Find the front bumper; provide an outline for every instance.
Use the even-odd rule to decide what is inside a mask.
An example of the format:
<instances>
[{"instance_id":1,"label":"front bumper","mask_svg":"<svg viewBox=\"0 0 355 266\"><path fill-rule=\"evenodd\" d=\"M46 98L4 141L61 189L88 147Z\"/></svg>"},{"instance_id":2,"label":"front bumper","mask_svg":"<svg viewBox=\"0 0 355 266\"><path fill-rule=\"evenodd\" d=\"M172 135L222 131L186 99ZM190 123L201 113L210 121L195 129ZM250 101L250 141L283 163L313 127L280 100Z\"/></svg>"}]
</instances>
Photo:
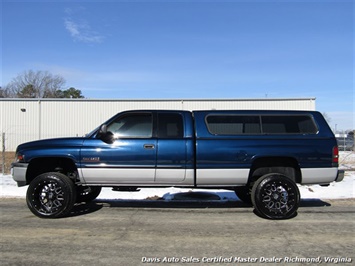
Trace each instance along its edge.
<instances>
[{"instance_id":1,"label":"front bumper","mask_svg":"<svg viewBox=\"0 0 355 266\"><path fill-rule=\"evenodd\" d=\"M26 177L26 173L28 165L28 163L12 163L11 168L11 174L13 178L17 183L18 187L19 187L27 185Z\"/></svg>"},{"instance_id":2,"label":"front bumper","mask_svg":"<svg viewBox=\"0 0 355 266\"><path fill-rule=\"evenodd\" d=\"M344 170L338 170L338 173L335 181L337 182L341 182L344 178L345 172Z\"/></svg>"}]
</instances>

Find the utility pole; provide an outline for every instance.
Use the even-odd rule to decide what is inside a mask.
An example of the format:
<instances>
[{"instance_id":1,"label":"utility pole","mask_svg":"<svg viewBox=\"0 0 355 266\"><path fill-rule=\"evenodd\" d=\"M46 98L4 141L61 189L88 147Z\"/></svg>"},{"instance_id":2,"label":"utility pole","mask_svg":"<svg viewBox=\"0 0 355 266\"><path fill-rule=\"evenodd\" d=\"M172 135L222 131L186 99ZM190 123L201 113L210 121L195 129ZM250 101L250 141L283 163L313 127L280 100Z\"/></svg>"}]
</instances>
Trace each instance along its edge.
<instances>
[{"instance_id":1,"label":"utility pole","mask_svg":"<svg viewBox=\"0 0 355 266\"><path fill-rule=\"evenodd\" d=\"M5 172L5 132L2 132L2 173L4 176Z\"/></svg>"}]
</instances>

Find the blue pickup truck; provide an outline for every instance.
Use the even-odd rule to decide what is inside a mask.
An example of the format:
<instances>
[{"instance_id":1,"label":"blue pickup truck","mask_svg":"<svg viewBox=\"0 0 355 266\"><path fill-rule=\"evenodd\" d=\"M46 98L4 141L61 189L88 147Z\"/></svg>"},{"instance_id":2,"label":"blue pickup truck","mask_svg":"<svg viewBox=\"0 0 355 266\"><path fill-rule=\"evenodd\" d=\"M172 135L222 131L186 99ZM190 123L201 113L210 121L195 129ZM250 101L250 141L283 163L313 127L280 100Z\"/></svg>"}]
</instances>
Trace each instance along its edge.
<instances>
[{"instance_id":1,"label":"blue pickup truck","mask_svg":"<svg viewBox=\"0 0 355 266\"><path fill-rule=\"evenodd\" d=\"M12 176L19 186L29 185L26 197L28 207L36 215L43 218L54 218L68 215L76 203L93 201L99 194L102 187L112 187L117 191L133 191L143 187L171 187L227 189L233 190L242 201L252 203L259 215L271 219L283 219L295 216L300 202L300 194L297 184L317 184L326 186L334 181L339 182L344 178L344 172L338 169L338 149L335 137L322 115L315 111L226 111L215 111L134 110L117 114L84 137L39 140L19 145L16 152L16 160L12 165Z\"/></svg>"}]
</instances>

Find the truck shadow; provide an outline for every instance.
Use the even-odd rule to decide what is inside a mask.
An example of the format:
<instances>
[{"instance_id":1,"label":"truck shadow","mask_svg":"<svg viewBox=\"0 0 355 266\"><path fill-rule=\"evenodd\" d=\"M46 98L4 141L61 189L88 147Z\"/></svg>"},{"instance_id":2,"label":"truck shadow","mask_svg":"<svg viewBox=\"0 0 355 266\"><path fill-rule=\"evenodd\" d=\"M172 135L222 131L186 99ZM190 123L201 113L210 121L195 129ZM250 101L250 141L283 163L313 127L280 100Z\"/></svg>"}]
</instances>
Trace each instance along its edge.
<instances>
[{"instance_id":1,"label":"truck shadow","mask_svg":"<svg viewBox=\"0 0 355 266\"><path fill-rule=\"evenodd\" d=\"M160 197L155 197L144 199L97 199L88 203L79 203L75 205L72 211L69 215L71 217L84 215L95 212L105 207L114 208L169 208L200 209L215 208L219 209L228 208L250 208L254 207L250 204L243 202L237 198L233 199L228 199L228 197L222 196L216 193L202 192L186 192L184 193L178 193L171 195ZM331 206L331 204L320 199L313 198L315 199L302 199L300 203L300 208L318 207Z\"/></svg>"},{"instance_id":2,"label":"truck shadow","mask_svg":"<svg viewBox=\"0 0 355 266\"><path fill-rule=\"evenodd\" d=\"M300 206L301 207L330 207L331 205L331 204L320 199L314 198L310 198L312 199L301 199Z\"/></svg>"}]
</instances>

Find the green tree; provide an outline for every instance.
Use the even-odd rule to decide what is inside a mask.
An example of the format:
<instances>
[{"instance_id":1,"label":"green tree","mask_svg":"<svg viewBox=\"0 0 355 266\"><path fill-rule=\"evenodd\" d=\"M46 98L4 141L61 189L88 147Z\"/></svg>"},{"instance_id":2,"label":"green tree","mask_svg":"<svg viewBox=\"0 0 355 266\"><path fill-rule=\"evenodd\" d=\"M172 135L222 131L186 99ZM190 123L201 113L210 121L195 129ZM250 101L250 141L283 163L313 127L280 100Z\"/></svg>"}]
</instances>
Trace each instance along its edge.
<instances>
[{"instance_id":1,"label":"green tree","mask_svg":"<svg viewBox=\"0 0 355 266\"><path fill-rule=\"evenodd\" d=\"M61 98L84 98L84 96L82 94L81 90L75 89L74 87L70 87L69 89L62 91L58 91L58 97Z\"/></svg>"},{"instance_id":2,"label":"green tree","mask_svg":"<svg viewBox=\"0 0 355 266\"><path fill-rule=\"evenodd\" d=\"M29 84L25 86L22 90L17 93L17 96L20 98L36 98L37 94L38 96L38 91L36 90L32 84Z\"/></svg>"}]
</instances>

